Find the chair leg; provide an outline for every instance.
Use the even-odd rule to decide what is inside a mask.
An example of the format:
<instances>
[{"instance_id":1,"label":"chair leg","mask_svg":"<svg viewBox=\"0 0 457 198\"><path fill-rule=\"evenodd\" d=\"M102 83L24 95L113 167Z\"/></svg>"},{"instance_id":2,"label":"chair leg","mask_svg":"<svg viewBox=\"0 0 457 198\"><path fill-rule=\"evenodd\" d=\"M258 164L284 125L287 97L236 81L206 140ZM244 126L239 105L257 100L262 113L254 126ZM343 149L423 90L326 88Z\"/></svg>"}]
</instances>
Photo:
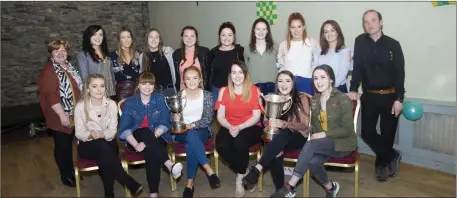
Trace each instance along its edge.
<instances>
[{"instance_id":1,"label":"chair leg","mask_svg":"<svg viewBox=\"0 0 457 198\"><path fill-rule=\"evenodd\" d=\"M263 172L261 171L259 175L259 180L258 184L259 192L262 192L263 188L262 190L263 184ZM257 152L257 162L259 162L261 157L261 150L260 148Z\"/></svg>"},{"instance_id":2,"label":"chair leg","mask_svg":"<svg viewBox=\"0 0 457 198\"><path fill-rule=\"evenodd\" d=\"M303 197L309 197L309 193L310 177L310 172L311 171L307 170L304 176L303 181Z\"/></svg>"},{"instance_id":3,"label":"chair leg","mask_svg":"<svg viewBox=\"0 0 457 198\"><path fill-rule=\"evenodd\" d=\"M217 151L215 150L214 149L214 154L215 168L216 174L219 178L219 162L218 164L219 160L219 156Z\"/></svg>"},{"instance_id":4,"label":"chair leg","mask_svg":"<svg viewBox=\"0 0 457 198\"><path fill-rule=\"evenodd\" d=\"M358 197L358 192L359 188L358 190L359 184L359 160L357 157L356 161L354 174L355 174L354 182L355 180L354 189L354 197Z\"/></svg>"},{"instance_id":5,"label":"chair leg","mask_svg":"<svg viewBox=\"0 0 457 198\"><path fill-rule=\"evenodd\" d=\"M76 189L77 197L79 198L80 196L80 182L79 171L77 166L74 166L75 176L76 185Z\"/></svg>"},{"instance_id":6,"label":"chair leg","mask_svg":"<svg viewBox=\"0 0 457 198\"><path fill-rule=\"evenodd\" d=\"M171 188L173 192L177 189L176 180L173 178L172 171L170 171L171 187ZM171 155L171 160L174 164L176 161L176 157L174 152L172 150Z\"/></svg>"},{"instance_id":7,"label":"chair leg","mask_svg":"<svg viewBox=\"0 0 457 198\"><path fill-rule=\"evenodd\" d=\"M124 160L122 160L121 163L123 168L126 172L127 174L128 172L128 163ZM131 197L130 192L127 187L123 187L125 188L126 197L129 198Z\"/></svg>"}]
</instances>

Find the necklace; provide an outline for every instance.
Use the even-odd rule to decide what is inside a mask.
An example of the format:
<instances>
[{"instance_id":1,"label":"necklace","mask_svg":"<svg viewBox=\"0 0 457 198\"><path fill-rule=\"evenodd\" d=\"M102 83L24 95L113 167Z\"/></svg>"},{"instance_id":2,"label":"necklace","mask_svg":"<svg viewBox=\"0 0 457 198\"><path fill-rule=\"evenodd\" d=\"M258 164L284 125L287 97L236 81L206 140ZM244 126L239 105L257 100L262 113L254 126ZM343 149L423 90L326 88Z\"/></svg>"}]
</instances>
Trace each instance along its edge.
<instances>
[{"instance_id":1,"label":"necklace","mask_svg":"<svg viewBox=\"0 0 457 198\"><path fill-rule=\"evenodd\" d=\"M161 54L156 54L158 55L153 56L153 62L155 63L156 62L156 58Z\"/></svg>"}]
</instances>

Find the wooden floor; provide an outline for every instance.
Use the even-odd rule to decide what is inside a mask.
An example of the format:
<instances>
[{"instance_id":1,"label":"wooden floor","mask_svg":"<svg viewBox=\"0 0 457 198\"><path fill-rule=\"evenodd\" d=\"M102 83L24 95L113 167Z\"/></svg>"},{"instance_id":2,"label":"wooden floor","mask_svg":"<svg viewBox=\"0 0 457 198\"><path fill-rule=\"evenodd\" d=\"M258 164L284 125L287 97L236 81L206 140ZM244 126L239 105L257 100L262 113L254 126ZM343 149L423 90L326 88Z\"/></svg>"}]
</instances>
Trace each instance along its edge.
<instances>
[{"instance_id":1,"label":"wooden floor","mask_svg":"<svg viewBox=\"0 0 457 198\"><path fill-rule=\"evenodd\" d=\"M1 197L76 197L76 189L67 187L61 184L58 170L53 157L53 145L51 137L47 136L30 140L1 145L2 156L1 192ZM405 164L401 164L401 169L398 176L386 182L377 182L374 178L373 157L362 155L361 160L359 197L366 197L455 197L456 176ZM234 189L235 175L227 169L226 165L220 165L221 188L212 191L202 171L198 171L194 197L229 197L234 195ZM353 171L332 170L329 174L330 179L338 181L341 186L339 197L353 197ZM98 174L85 174L82 183L82 196L103 196L102 184ZM160 189L161 197L181 197L186 178L184 169L183 179L179 181L177 191L171 192L169 176L163 171ZM268 172L264 178L264 188L262 192L246 193L245 197L269 197L274 189ZM131 175L144 185L147 186L144 167L129 170ZM323 190L315 183L311 181L310 192L311 197L324 196ZM123 190L117 182L114 191L118 197L125 197ZM147 187L140 197L146 197L148 192ZM301 185L298 191L297 197L302 196Z\"/></svg>"}]
</instances>

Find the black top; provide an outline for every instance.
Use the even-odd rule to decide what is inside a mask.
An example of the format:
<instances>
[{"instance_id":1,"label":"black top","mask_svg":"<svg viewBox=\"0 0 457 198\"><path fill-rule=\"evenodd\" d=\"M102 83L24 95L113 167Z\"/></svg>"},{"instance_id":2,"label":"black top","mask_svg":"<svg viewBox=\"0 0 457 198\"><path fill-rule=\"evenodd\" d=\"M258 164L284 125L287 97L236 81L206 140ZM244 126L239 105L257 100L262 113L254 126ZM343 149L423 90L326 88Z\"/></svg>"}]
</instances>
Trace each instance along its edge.
<instances>
[{"instance_id":1,"label":"black top","mask_svg":"<svg viewBox=\"0 0 457 198\"><path fill-rule=\"evenodd\" d=\"M221 46L217 46L211 50L208 56L208 65L211 69L210 76L206 79L211 79L209 85L219 88L227 85L228 81L228 75L230 74L232 62L234 60L239 60L244 62L244 55L243 57L244 48L238 44L236 44L234 49L227 51L223 51L218 48Z\"/></svg>"},{"instance_id":2,"label":"black top","mask_svg":"<svg viewBox=\"0 0 457 198\"><path fill-rule=\"evenodd\" d=\"M354 56L353 55L354 66L350 88L350 91L357 91L360 81L362 81L362 86L363 90L382 90L394 87L397 100L403 100L405 90L404 87L405 72L404 67L405 63L403 53L399 42L392 38L383 34L376 42L370 38L368 34L361 34L355 39Z\"/></svg>"},{"instance_id":3,"label":"black top","mask_svg":"<svg viewBox=\"0 0 457 198\"><path fill-rule=\"evenodd\" d=\"M154 75L156 79L156 84L155 89L160 89L161 87L164 89L173 85L169 63L164 55L160 56L159 52L157 51L155 52L147 52L147 54L149 58L149 71L151 71Z\"/></svg>"}]
</instances>

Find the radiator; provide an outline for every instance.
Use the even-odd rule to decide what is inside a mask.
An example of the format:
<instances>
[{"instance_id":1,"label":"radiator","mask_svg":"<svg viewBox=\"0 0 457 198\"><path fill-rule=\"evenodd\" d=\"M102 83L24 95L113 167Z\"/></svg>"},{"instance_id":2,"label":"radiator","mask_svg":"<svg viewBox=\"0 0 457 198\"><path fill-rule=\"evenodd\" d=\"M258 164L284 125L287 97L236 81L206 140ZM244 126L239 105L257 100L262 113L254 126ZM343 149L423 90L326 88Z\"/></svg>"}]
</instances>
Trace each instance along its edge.
<instances>
[{"instance_id":1,"label":"radiator","mask_svg":"<svg viewBox=\"0 0 457 198\"><path fill-rule=\"evenodd\" d=\"M413 148L419 148L439 153L451 155L455 156L456 152L455 150L456 146L456 117L452 115L447 115L432 113L428 113L424 112L423 116L418 121L414 121Z\"/></svg>"}]
</instances>

